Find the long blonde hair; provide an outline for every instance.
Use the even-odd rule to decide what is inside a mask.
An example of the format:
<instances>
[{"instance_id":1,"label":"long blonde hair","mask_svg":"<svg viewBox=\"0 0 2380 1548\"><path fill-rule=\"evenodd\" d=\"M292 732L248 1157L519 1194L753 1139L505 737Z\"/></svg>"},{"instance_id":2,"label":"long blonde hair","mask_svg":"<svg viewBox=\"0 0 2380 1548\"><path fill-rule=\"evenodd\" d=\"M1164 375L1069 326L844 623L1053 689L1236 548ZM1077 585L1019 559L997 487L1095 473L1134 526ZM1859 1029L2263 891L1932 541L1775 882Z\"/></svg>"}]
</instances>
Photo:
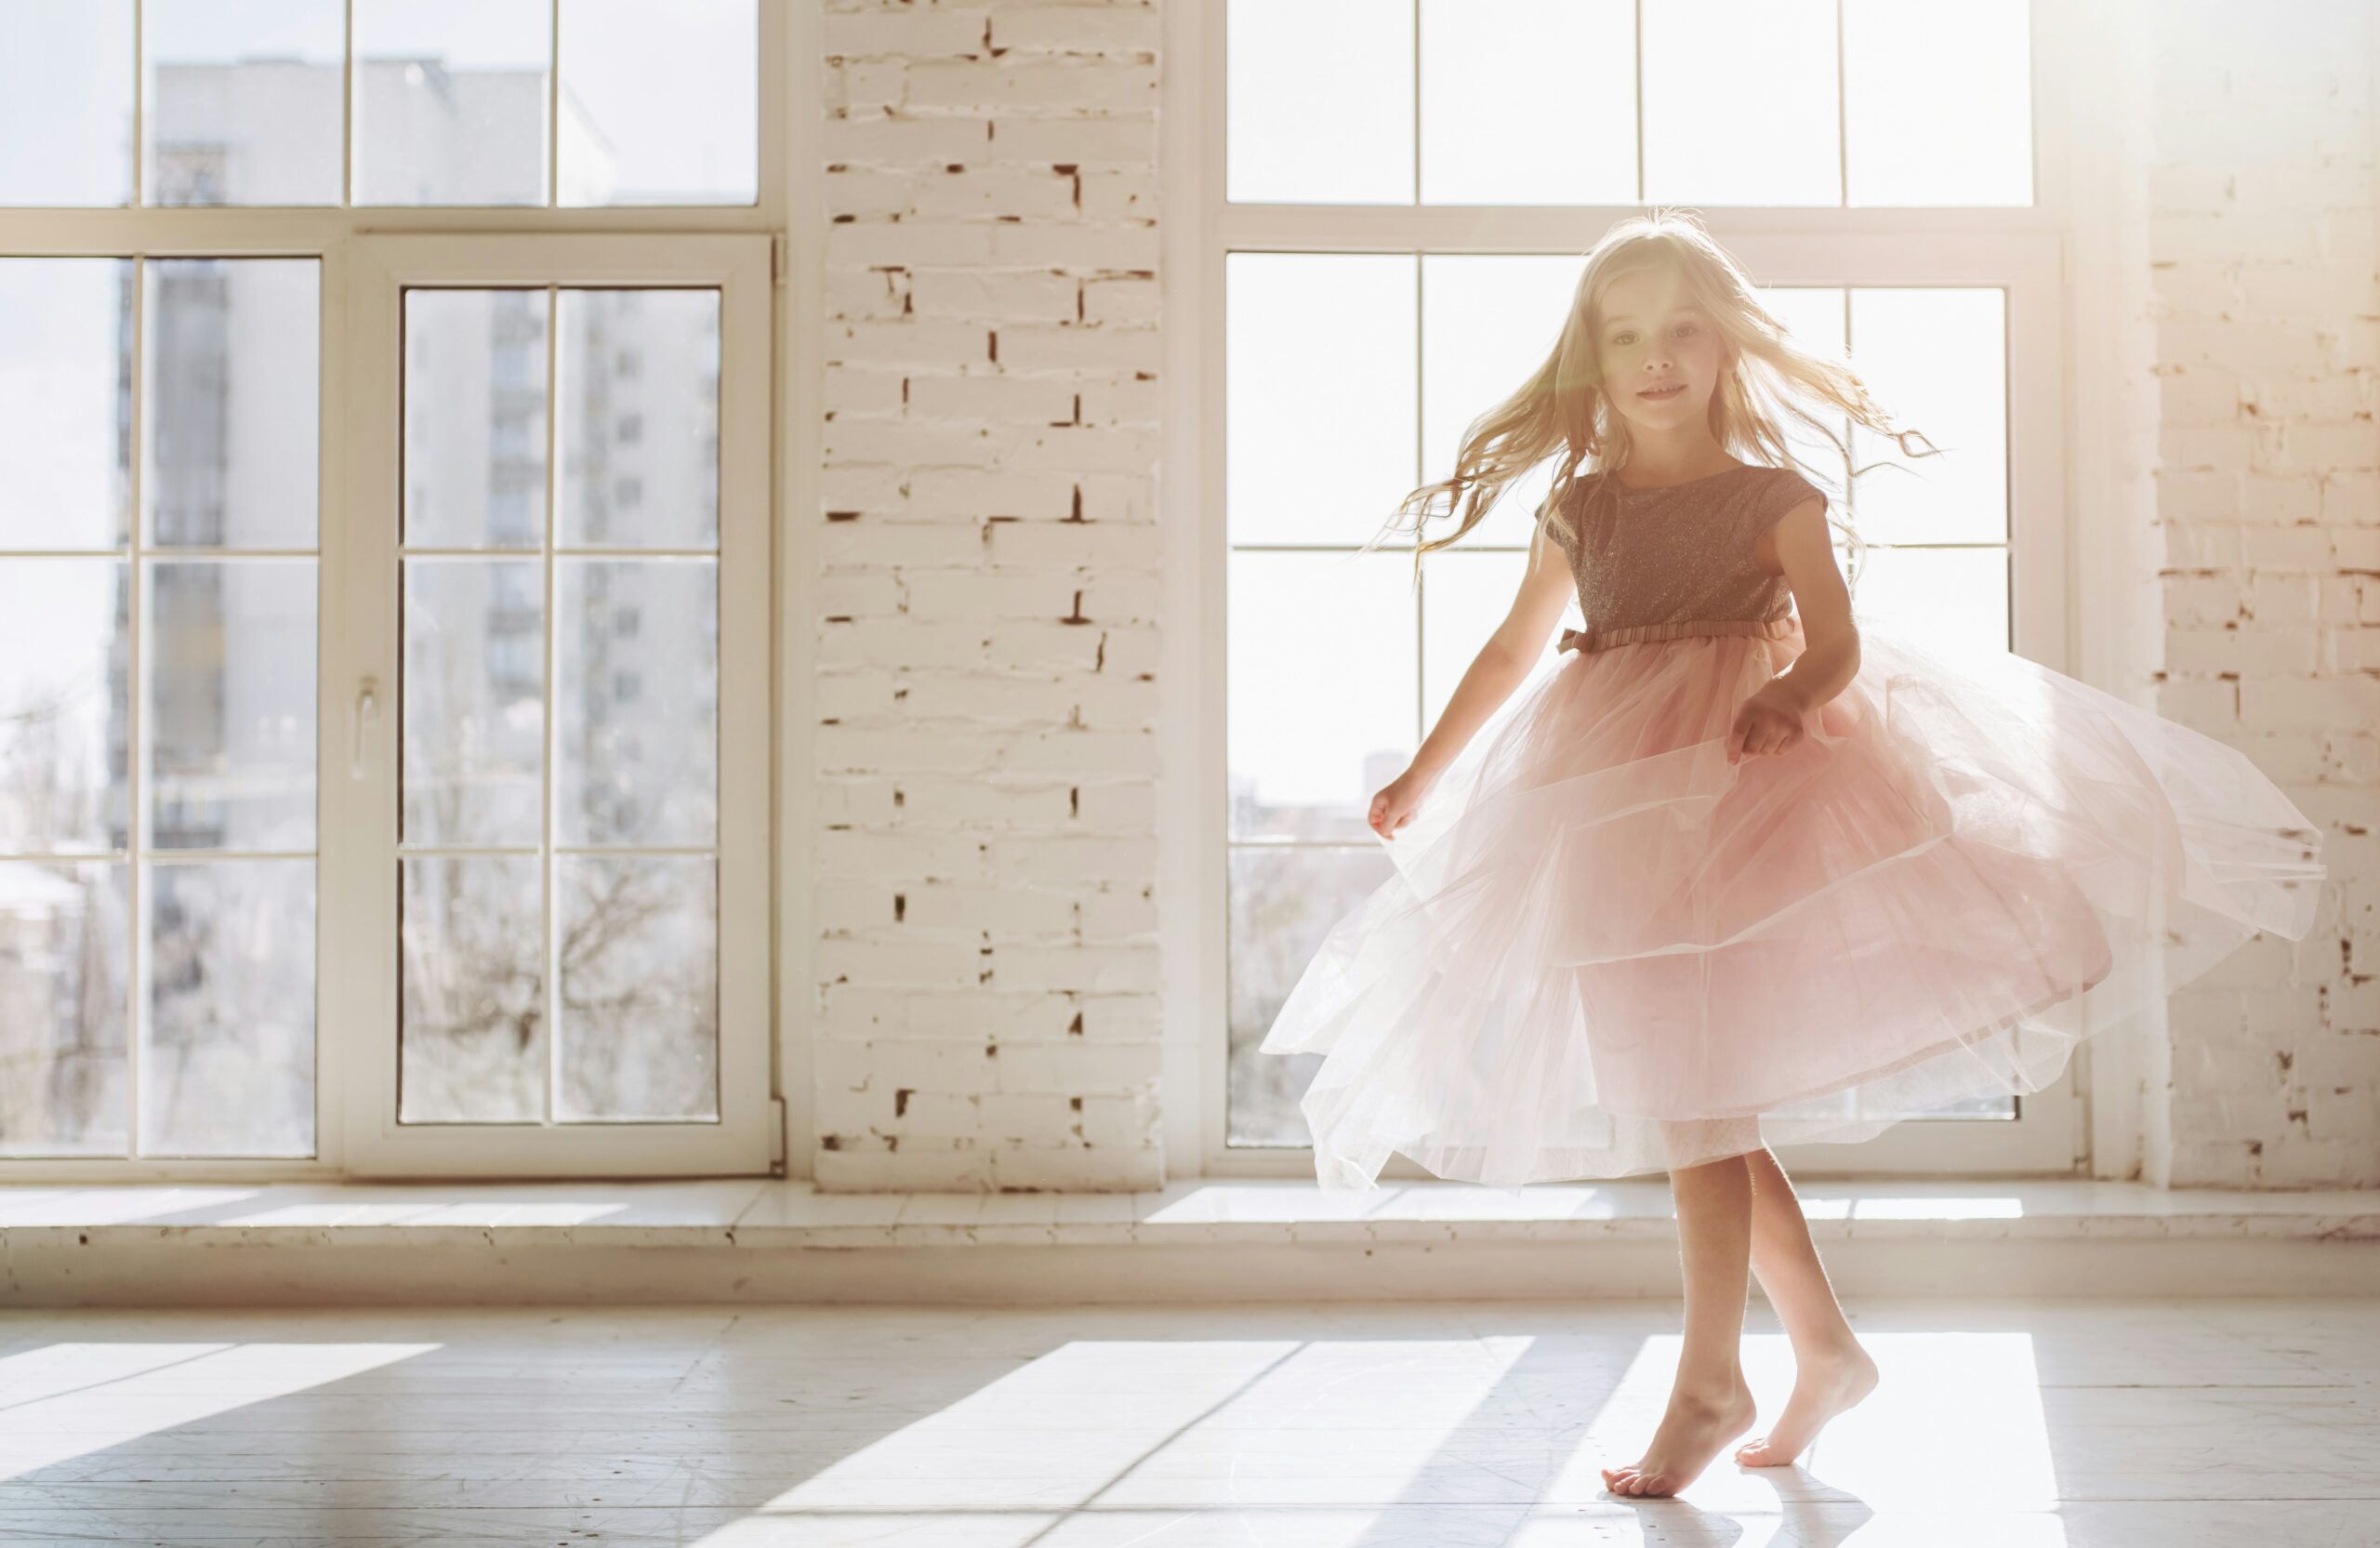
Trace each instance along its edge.
<instances>
[{"instance_id":1,"label":"long blonde hair","mask_svg":"<svg viewBox=\"0 0 2380 1548\"><path fill-rule=\"evenodd\" d=\"M1844 359L1817 352L1797 342L1760 303L1752 281L1690 213L1659 208L1620 220L1589 252L1560 332L1547 358L1513 394L1472 421L1464 432L1453 474L1407 495L1382 533L1411 532L1417 576L1421 554L1452 544L1482 520L1505 488L1548 457L1560 457L1550 490L1535 517L1571 542L1576 536L1564 513L1583 462L1591 473L1624 462L1630 444L1628 423L1606 398L1597 324L1606 290L1620 276L1648 270L1673 274L1719 333L1727 357L1709 406L1709 427L1721 447L1745 462L1794 467L1781 423L1789 413L1834 444L1847 465L1850 451L1822 416L1829 407L1897 443L1904 455L1941 455L1919 431L1897 428ZM1857 563L1865 544L1839 510L1839 493L1831 493L1829 521L1849 538ZM1422 536L1423 524L1439 513L1457 519L1455 530L1434 539ZM1911 436L1926 444L1924 454L1910 451Z\"/></svg>"}]
</instances>

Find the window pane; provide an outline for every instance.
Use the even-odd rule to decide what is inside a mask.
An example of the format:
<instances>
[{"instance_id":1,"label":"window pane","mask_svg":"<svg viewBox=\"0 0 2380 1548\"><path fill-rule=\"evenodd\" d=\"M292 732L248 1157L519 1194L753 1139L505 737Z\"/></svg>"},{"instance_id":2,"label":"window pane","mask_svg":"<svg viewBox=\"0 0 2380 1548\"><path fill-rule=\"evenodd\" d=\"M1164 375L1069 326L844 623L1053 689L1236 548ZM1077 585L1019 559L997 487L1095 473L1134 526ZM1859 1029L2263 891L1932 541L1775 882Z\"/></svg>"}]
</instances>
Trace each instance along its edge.
<instances>
[{"instance_id":1,"label":"window pane","mask_svg":"<svg viewBox=\"0 0 2380 1548\"><path fill-rule=\"evenodd\" d=\"M315 840L317 565L313 559L151 561L145 571L144 724L153 847L159 849L311 850Z\"/></svg>"},{"instance_id":2,"label":"window pane","mask_svg":"<svg viewBox=\"0 0 2380 1548\"><path fill-rule=\"evenodd\" d=\"M131 202L133 31L131 0L0 0L0 205L45 206L121 206Z\"/></svg>"},{"instance_id":3,"label":"window pane","mask_svg":"<svg viewBox=\"0 0 2380 1548\"><path fill-rule=\"evenodd\" d=\"M2003 546L1950 549L1871 548L1866 550L1855 594L1855 614L1861 618L1875 618L1931 647L1948 652L2003 651L2010 649L2008 550Z\"/></svg>"},{"instance_id":4,"label":"window pane","mask_svg":"<svg viewBox=\"0 0 2380 1548\"><path fill-rule=\"evenodd\" d=\"M560 1118L564 1120L714 1119L718 1117L718 1039L716 866L714 857L564 855L557 859L555 880L562 919L560 1010L561 1058Z\"/></svg>"},{"instance_id":5,"label":"window pane","mask_svg":"<svg viewBox=\"0 0 2380 1548\"><path fill-rule=\"evenodd\" d=\"M107 558L20 558L0 562L0 853L96 851L124 847L129 794L125 773L126 630L125 611L126 561ZM37 876L25 878L37 893L49 891Z\"/></svg>"},{"instance_id":6,"label":"window pane","mask_svg":"<svg viewBox=\"0 0 2380 1548\"><path fill-rule=\"evenodd\" d=\"M1765 206L1838 205L1841 199L1836 53L1835 0L1693 0L1642 7L1646 201Z\"/></svg>"},{"instance_id":7,"label":"window pane","mask_svg":"<svg viewBox=\"0 0 2380 1548\"><path fill-rule=\"evenodd\" d=\"M1492 204L1633 203L1636 194L1634 0L1421 0L1421 198L1427 203Z\"/></svg>"},{"instance_id":8,"label":"window pane","mask_svg":"<svg viewBox=\"0 0 2380 1548\"><path fill-rule=\"evenodd\" d=\"M544 565L542 559L407 558L403 562L404 667L401 684L403 763L402 837L409 846L537 845L543 839L544 694L545 680Z\"/></svg>"},{"instance_id":9,"label":"window pane","mask_svg":"<svg viewBox=\"0 0 2380 1548\"><path fill-rule=\"evenodd\" d=\"M146 203L162 205L338 205L342 198L345 39L343 0L147 0L143 18Z\"/></svg>"},{"instance_id":10,"label":"window pane","mask_svg":"<svg viewBox=\"0 0 2380 1548\"><path fill-rule=\"evenodd\" d=\"M1527 555L1521 551L1464 552L1461 544L1423 556L1422 655L1422 728L1433 726L1476 656L1509 611L1526 572ZM1517 703L1543 678L1569 661L1550 641L1521 684L1515 688L1506 704ZM1565 615L1565 623L1573 628L1583 626L1574 599ZM1557 567L1565 564L1557 549L1549 557Z\"/></svg>"},{"instance_id":11,"label":"window pane","mask_svg":"<svg viewBox=\"0 0 2380 1548\"><path fill-rule=\"evenodd\" d=\"M676 0L664 10L644 0L561 0L560 203L566 206L644 205L751 205L758 193L758 35L755 0Z\"/></svg>"},{"instance_id":12,"label":"window pane","mask_svg":"<svg viewBox=\"0 0 2380 1548\"><path fill-rule=\"evenodd\" d=\"M560 782L558 843L708 846L717 839L718 718L718 569L709 560L603 561L562 559L556 562L557 619L560 628L557 742Z\"/></svg>"},{"instance_id":13,"label":"window pane","mask_svg":"<svg viewBox=\"0 0 2380 1548\"><path fill-rule=\"evenodd\" d=\"M1401 772L1417 746L1418 666L1410 555L1240 551L1229 556L1227 754L1232 835L1361 840L1372 837L1365 819L1373 791Z\"/></svg>"},{"instance_id":14,"label":"window pane","mask_svg":"<svg viewBox=\"0 0 2380 1548\"><path fill-rule=\"evenodd\" d=\"M1229 1087L1227 1144L1250 1145L1307 1145L1312 1139L1298 1103L1322 1062L1322 1054L1268 1055L1258 1049L1290 991L1334 924L1388 880L1395 869L1389 855L1376 845L1367 849L1235 846L1229 851L1228 943Z\"/></svg>"},{"instance_id":15,"label":"window pane","mask_svg":"<svg viewBox=\"0 0 2380 1548\"><path fill-rule=\"evenodd\" d=\"M0 1056L12 1077L0 1084L0 1155L123 1155L129 1149L126 969L129 962L127 866L122 863L46 864L0 860Z\"/></svg>"},{"instance_id":16,"label":"window pane","mask_svg":"<svg viewBox=\"0 0 2380 1548\"><path fill-rule=\"evenodd\" d=\"M1425 476L1434 481L1451 475L1464 432L1474 418L1520 389L1551 352L1567 317L1582 267L1574 255L1426 255L1422 259L1422 364L1420 375ZM1526 548L1531 539L1536 508L1550 487L1554 468L1550 460L1532 470L1504 492L1488 516L1461 540L1463 544L1501 544ZM1453 532L1453 523L1439 517L1429 536L1436 538Z\"/></svg>"},{"instance_id":17,"label":"window pane","mask_svg":"<svg viewBox=\"0 0 2380 1548\"><path fill-rule=\"evenodd\" d=\"M1858 531L1870 542L2002 542L2008 536L2005 294L1995 287L1964 288L1859 288L1851 295L1852 361L1857 371L1902 424L1922 431L1944 455L1908 456L1889 439L1856 427L1851 441L1855 467L1866 468L1855 485Z\"/></svg>"},{"instance_id":18,"label":"window pane","mask_svg":"<svg viewBox=\"0 0 2380 1548\"><path fill-rule=\"evenodd\" d=\"M415 289L405 292L403 539L408 547L540 548L546 513L548 293L543 290Z\"/></svg>"},{"instance_id":19,"label":"window pane","mask_svg":"<svg viewBox=\"0 0 2380 1548\"><path fill-rule=\"evenodd\" d=\"M0 549L109 549L126 542L130 481L132 262L110 258L0 258Z\"/></svg>"},{"instance_id":20,"label":"window pane","mask_svg":"<svg viewBox=\"0 0 2380 1548\"><path fill-rule=\"evenodd\" d=\"M315 867L310 858L148 865L144 870L144 900L150 926L149 996L141 1054L140 1126L143 1153L187 1156L303 1157L314 1148Z\"/></svg>"},{"instance_id":21,"label":"window pane","mask_svg":"<svg viewBox=\"0 0 2380 1548\"><path fill-rule=\"evenodd\" d=\"M320 310L318 262L311 259L151 259L146 265L144 473L141 491L152 543L173 547L314 547L319 499Z\"/></svg>"},{"instance_id":22,"label":"window pane","mask_svg":"<svg viewBox=\"0 0 2380 1548\"><path fill-rule=\"evenodd\" d=\"M402 862L400 1122L537 1122L545 1117L548 1065L543 1000L545 939L540 858L529 854L407 859Z\"/></svg>"},{"instance_id":23,"label":"window pane","mask_svg":"<svg viewBox=\"0 0 2380 1548\"><path fill-rule=\"evenodd\" d=\"M1962 0L1962 4L1913 6L1906 0L1844 0L1844 113L1849 204L1863 205L2026 205L2032 202L2029 0Z\"/></svg>"},{"instance_id":24,"label":"window pane","mask_svg":"<svg viewBox=\"0 0 2380 1548\"><path fill-rule=\"evenodd\" d=\"M565 290L561 294L560 375L562 541L565 545L715 548L718 542L720 294L714 289L616 291Z\"/></svg>"},{"instance_id":25,"label":"window pane","mask_svg":"<svg viewBox=\"0 0 2380 1548\"><path fill-rule=\"evenodd\" d=\"M1407 255L1235 253L1227 257L1226 418L1228 527L1233 543L1358 543L1374 536L1416 483L1415 258Z\"/></svg>"},{"instance_id":26,"label":"window pane","mask_svg":"<svg viewBox=\"0 0 2380 1548\"><path fill-rule=\"evenodd\" d=\"M355 0L354 200L358 205L545 205L547 201L547 102L551 75L551 0Z\"/></svg>"},{"instance_id":27,"label":"window pane","mask_svg":"<svg viewBox=\"0 0 2380 1548\"><path fill-rule=\"evenodd\" d=\"M1841 357L1847 350L1846 296L1842 287L1761 287L1757 293L1762 305L1789 331L1794 341L1823 355ZM1838 507L1837 494L1845 487L1848 472L1842 448L1850 444L1850 418L1839 411L1822 408L1818 413L1836 439L1830 441L1794 416L1779 417L1791 454L1799 468L1823 481L1830 504L1829 515L1840 521L1850 514Z\"/></svg>"},{"instance_id":28,"label":"window pane","mask_svg":"<svg viewBox=\"0 0 2380 1548\"><path fill-rule=\"evenodd\" d=\"M1233 201L1410 205L1414 196L1413 0L1229 0L1227 18L1226 198Z\"/></svg>"}]
</instances>

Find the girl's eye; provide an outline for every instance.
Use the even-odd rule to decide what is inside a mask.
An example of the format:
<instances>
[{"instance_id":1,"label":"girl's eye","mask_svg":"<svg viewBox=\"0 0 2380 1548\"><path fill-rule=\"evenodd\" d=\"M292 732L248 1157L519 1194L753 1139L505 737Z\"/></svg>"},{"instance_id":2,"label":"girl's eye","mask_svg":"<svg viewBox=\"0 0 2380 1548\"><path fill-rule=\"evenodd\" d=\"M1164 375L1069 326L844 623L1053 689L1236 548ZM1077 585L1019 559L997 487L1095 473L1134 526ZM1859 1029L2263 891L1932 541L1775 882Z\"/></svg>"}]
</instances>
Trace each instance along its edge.
<instances>
[{"instance_id":1,"label":"girl's eye","mask_svg":"<svg viewBox=\"0 0 2380 1548\"><path fill-rule=\"evenodd\" d=\"M1626 344L1633 337L1633 332L1624 332L1612 337L1609 341L1612 346L1617 347ZM1692 324L1682 324L1675 332L1683 334L1689 334L1699 331L1697 325Z\"/></svg>"}]
</instances>

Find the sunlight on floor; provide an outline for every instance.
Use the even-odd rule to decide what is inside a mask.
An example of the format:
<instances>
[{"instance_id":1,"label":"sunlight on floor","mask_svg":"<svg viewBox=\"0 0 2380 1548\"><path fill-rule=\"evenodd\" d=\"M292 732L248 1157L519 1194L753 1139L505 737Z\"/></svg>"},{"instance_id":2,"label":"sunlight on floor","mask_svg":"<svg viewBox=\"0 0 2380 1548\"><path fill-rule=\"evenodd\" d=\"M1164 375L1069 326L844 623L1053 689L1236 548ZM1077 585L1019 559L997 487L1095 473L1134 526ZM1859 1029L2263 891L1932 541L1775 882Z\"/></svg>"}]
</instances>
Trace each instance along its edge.
<instances>
[{"instance_id":1,"label":"sunlight on floor","mask_svg":"<svg viewBox=\"0 0 2380 1548\"><path fill-rule=\"evenodd\" d=\"M268 1403L434 1351L442 1345L434 1343L55 1343L0 1358L0 1478L21 1478L45 1467L254 1405Z\"/></svg>"},{"instance_id":2,"label":"sunlight on floor","mask_svg":"<svg viewBox=\"0 0 2380 1548\"><path fill-rule=\"evenodd\" d=\"M2236 1548L2241 1542L2361 1544L2379 1502L2380 1311L2369 1298L2065 1300L1870 1299L1852 1311L1884 1383L1791 1468L1743 1469L1725 1455L1674 1500L1611 1498L1597 1468L1639 1455L1664 1405L1678 1348L1676 1305L1666 1301L1198 1305L498 1307L37 1311L0 1322L0 1541L278 1541L330 1548L599 1541L631 1548ZM1778 1414L1794 1373L1771 1313L1753 1305L1745 1359L1765 1424Z\"/></svg>"},{"instance_id":3,"label":"sunlight on floor","mask_svg":"<svg viewBox=\"0 0 2380 1548\"><path fill-rule=\"evenodd\" d=\"M1199 1515L1229 1520L1232 1541L1334 1548L1409 1541L1433 1508L1513 1507L1501 1542L1574 1544L1582 1520L1615 1532L1591 1541L1760 1548L1770 1542L1835 1541L1868 1548L2062 1548L2066 1541L2030 1334L1945 1331L1870 1334L1868 1343L1891 1377L1865 1405L1839 1418L1796 1469L1742 1469L1724 1454L1691 1489L1691 1502L1617 1502L1605 1493L1598 1467L1635 1458L1662 1411L1680 1349L1676 1335L1639 1338L1622 1363L1609 1336L1546 1335L1233 1342L1070 1343L825 1467L747 1518L701 1539L705 1548L823 1542L1039 1543L1216 1541L1190 1525ZM1746 1369L1765 1417L1780 1410L1794 1375L1782 1334L1752 1334L1745 1341ZM1822 1507L1833 1532L1822 1537L1796 1517Z\"/></svg>"}]
</instances>

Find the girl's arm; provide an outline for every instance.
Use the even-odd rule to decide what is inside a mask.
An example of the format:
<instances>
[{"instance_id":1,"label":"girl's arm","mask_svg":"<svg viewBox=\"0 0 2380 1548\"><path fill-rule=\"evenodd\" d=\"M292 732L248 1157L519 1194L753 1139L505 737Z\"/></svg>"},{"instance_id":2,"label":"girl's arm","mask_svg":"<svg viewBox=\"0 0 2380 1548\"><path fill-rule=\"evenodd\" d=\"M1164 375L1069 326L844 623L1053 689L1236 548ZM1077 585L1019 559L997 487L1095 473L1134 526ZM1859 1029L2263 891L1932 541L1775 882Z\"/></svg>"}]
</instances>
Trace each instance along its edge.
<instances>
[{"instance_id":1,"label":"girl's arm","mask_svg":"<svg viewBox=\"0 0 2380 1548\"><path fill-rule=\"evenodd\" d=\"M1540 522L1531 539L1527 571L1507 615L1480 650L1409 765L1406 778L1419 776L1423 787L1451 763L1478 730L1527 677L1576 592L1576 581Z\"/></svg>"},{"instance_id":2,"label":"girl's arm","mask_svg":"<svg viewBox=\"0 0 2380 1548\"><path fill-rule=\"evenodd\" d=\"M1792 594L1806 642L1805 649L1784 669L1744 702L1730 733L1728 754L1731 763L1742 755L1783 751L1802 739L1804 717L1843 691L1855 678L1860 663L1860 642L1852 618L1849 594L1835 559L1821 500L1814 497L1789 509L1771 528L1775 555Z\"/></svg>"}]
</instances>

